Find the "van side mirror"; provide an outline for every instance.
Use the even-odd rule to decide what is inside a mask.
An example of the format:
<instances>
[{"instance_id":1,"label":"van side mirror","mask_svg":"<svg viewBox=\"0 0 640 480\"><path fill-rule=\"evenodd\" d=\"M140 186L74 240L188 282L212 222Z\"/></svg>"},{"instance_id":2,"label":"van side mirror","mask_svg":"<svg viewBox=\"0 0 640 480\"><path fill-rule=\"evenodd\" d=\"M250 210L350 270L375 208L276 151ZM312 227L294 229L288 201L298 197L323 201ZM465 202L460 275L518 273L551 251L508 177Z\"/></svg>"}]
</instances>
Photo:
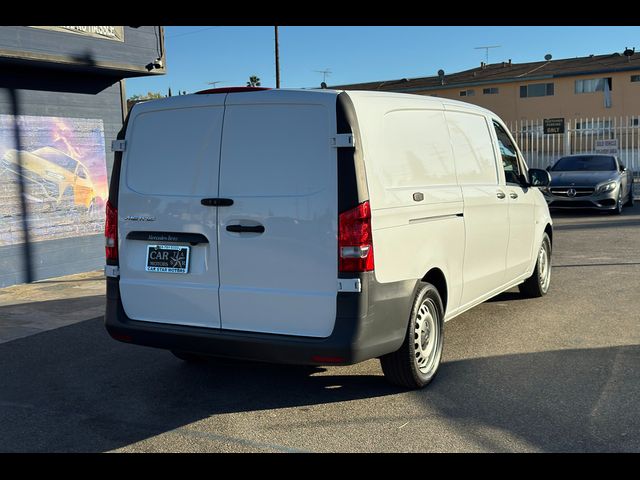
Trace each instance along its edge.
<instances>
[{"instance_id":1,"label":"van side mirror","mask_svg":"<svg viewBox=\"0 0 640 480\"><path fill-rule=\"evenodd\" d=\"M545 170L532 168L528 170L529 182L530 185L536 187L544 187L548 186L551 182L551 176L548 171Z\"/></svg>"}]
</instances>

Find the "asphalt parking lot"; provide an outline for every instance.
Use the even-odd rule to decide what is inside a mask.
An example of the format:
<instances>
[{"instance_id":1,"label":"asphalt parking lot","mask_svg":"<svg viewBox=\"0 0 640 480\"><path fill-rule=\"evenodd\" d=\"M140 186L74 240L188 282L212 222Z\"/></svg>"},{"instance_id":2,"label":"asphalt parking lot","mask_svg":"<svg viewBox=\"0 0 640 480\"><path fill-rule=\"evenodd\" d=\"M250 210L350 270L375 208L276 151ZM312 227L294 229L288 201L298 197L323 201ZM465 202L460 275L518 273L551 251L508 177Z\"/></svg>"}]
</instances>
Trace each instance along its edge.
<instances>
[{"instance_id":1,"label":"asphalt parking lot","mask_svg":"<svg viewBox=\"0 0 640 480\"><path fill-rule=\"evenodd\" d=\"M555 230L551 292L543 299L522 300L514 289L446 323L444 361L436 380L423 391L406 392L386 384L376 359L351 367L308 368L216 360L194 366L181 363L168 352L118 343L108 338L100 317L0 343L0 452L375 452L640 452L640 226L640 204L618 216L587 212L554 214Z\"/></svg>"}]
</instances>

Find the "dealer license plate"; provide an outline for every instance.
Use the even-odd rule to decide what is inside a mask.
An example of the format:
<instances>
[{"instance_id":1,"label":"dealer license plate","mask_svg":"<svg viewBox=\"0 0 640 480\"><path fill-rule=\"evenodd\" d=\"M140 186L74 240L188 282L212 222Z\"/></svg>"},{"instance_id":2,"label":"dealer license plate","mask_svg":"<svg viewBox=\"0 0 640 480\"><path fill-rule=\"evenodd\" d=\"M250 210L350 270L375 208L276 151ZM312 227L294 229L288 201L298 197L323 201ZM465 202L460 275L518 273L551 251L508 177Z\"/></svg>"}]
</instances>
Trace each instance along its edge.
<instances>
[{"instance_id":1,"label":"dealer license plate","mask_svg":"<svg viewBox=\"0 0 640 480\"><path fill-rule=\"evenodd\" d=\"M145 270L149 272L178 273L188 273L190 246L162 245L147 245L147 258Z\"/></svg>"}]
</instances>

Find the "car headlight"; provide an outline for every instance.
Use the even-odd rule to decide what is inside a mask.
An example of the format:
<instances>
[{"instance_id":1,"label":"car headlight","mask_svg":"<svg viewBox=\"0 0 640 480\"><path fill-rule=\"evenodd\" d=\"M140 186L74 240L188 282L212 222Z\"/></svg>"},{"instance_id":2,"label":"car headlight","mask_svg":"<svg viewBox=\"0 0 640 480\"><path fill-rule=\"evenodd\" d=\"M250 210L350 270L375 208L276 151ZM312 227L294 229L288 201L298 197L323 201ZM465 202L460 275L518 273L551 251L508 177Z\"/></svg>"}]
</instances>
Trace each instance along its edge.
<instances>
[{"instance_id":1,"label":"car headlight","mask_svg":"<svg viewBox=\"0 0 640 480\"><path fill-rule=\"evenodd\" d=\"M596 187L596 192L599 193L603 193L607 192L612 191L617 187L617 182L615 181L605 183L601 184Z\"/></svg>"}]
</instances>

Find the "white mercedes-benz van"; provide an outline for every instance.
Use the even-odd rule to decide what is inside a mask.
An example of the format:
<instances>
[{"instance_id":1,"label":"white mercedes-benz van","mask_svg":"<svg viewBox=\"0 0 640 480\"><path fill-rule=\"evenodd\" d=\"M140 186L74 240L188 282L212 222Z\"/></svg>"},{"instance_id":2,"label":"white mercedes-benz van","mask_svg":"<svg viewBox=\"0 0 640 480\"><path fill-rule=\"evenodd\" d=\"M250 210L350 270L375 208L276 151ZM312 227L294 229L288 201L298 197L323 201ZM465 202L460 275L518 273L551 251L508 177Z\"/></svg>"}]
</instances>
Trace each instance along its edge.
<instances>
[{"instance_id":1,"label":"white mercedes-benz van","mask_svg":"<svg viewBox=\"0 0 640 480\"><path fill-rule=\"evenodd\" d=\"M434 97L378 92L317 90L219 89L136 104L113 146L116 152L111 181L106 224L107 290L106 329L116 340L171 350L178 357L192 362L207 355L308 365L351 364L378 357L390 382L418 389L431 381L440 364L445 321L516 285L525 296L543 296L550 286L552 223L546 202L536 186L548 185L549 173L528 168L503 122L492 112L472 105Z\"/></svg>"}]
</instances>

